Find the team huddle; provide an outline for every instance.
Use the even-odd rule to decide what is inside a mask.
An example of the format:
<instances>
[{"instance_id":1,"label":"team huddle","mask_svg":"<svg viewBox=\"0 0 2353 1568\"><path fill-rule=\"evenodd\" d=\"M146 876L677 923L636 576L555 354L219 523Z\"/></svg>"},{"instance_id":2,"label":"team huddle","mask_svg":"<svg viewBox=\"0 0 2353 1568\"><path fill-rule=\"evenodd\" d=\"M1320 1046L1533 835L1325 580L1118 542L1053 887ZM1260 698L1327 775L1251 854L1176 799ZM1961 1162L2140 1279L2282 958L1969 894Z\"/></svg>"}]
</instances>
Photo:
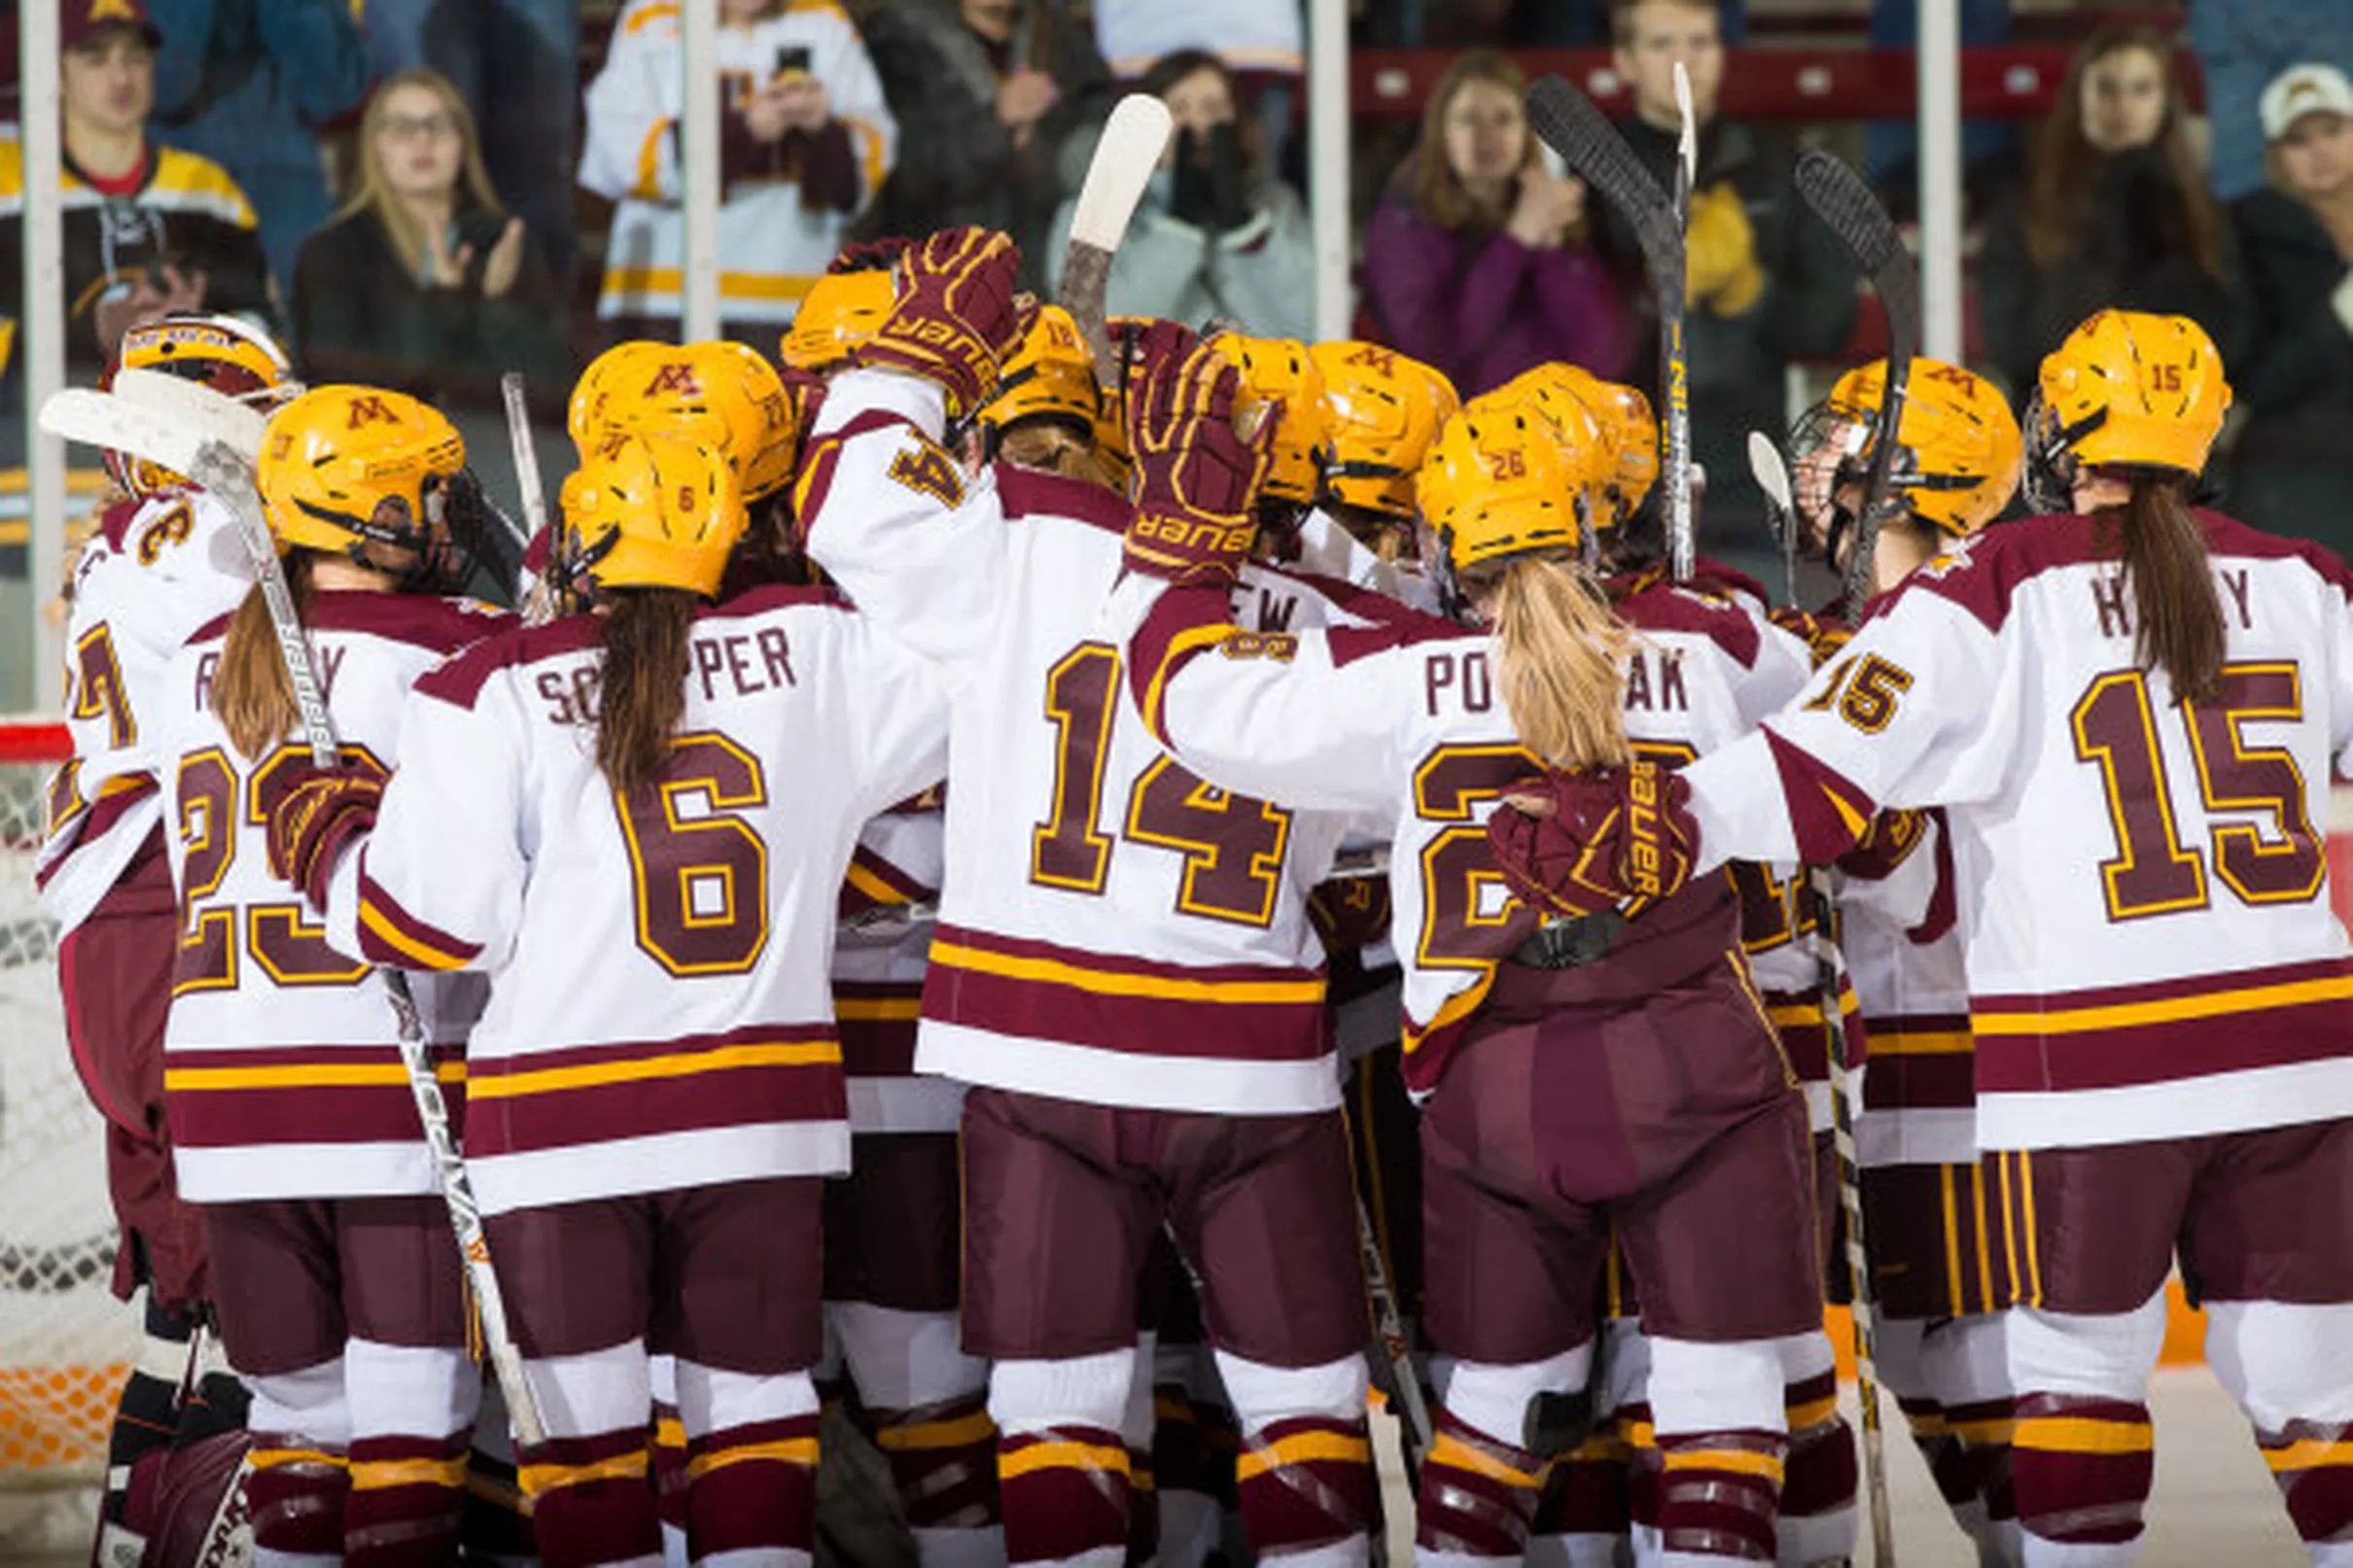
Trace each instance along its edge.
<instances>
[{"instance_id":1,"label":"team huddle","mask_svg":"<svg viewBox=\"0 0 2353 1568\"><path fill-rule=\"evenodd\" d=\"M2353 577L2336 559L2190 504L2230 397L2214 346L2186 320L2103 311L2048 359L2025 420L1968 369L1919 361L1889 424L1885 365L1851 371L1792 435L1794 543L1836 568L1867 551L1875 596L1852 626L1705 562L1681 581L1664 564L1658 426L1642 394L1554 364L1470 401L1395 352L1116 321L1107 364L1069 315L1020 295L1004 236L964 228L844 255L770 360L740 343L622 344L590 366L570 403L578 466L527 551L506 537L441 414L390 390L295 385L276 347L231 319L173 316L126 336L117 368L168 370L267 414L253 483L333 723L333 766L307 739L302 683L227 499L132 453L73 583L68 706L78 754L57 780L44 866L77 1061L108 1120L125 1295L144 1285L152 1348L124 1411L171 1426L176 1342L216 1330L247 1411L238 1488L260 1562L805 1563L814 1550L821 1409L842 1398L886 1461L924 1563L1368 1562L1383 1529L1367 1406L1402 1414L1422 1563L1844 1562L1854 1551L1858 1466L1822 1314L1850 1289L1841 1202L1859 1226L1879 1375L1984 1562L2125 1563L2153 1479L2147 1390L2175 1261L2315 1563L2353 1559L2353 959L2327 898L2318 794L2353 740ZM420 1034L463 1164L434 1160L401 1029ZM138 1484L109 1496L110 1560L139 1560ZM458 1187L482 1216L472 1259L452 1239ZM170 1458L118 1433L118 1477ZM484 1344L520 1353L518 1381L486 1376Z\"/></svg>"}]
</instances>

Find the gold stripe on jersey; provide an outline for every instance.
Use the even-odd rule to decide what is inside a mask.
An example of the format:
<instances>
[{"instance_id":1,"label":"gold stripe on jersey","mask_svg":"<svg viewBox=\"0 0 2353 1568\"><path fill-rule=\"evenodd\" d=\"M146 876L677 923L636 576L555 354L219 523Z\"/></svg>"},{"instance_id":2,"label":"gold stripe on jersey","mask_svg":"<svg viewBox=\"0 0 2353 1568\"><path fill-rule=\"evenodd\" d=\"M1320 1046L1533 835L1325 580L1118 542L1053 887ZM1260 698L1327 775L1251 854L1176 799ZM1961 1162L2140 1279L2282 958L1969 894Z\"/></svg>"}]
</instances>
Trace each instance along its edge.
<instances>
[{"instance_id":1,"label":"gold stripe on jersey","mask_svg":"<svg viewBox=\"0 0 2353 1568\"><path fill-rule=\"evenodd\" d=\"M991 1438L997 1429L991 1416L984 1409L951 1420L880 1427L875 1435L876 1446L887 1452L950 1448L975 1444Z\"/></svg>"},{"instance_id":2,"label":"gold stripe on jersey","mask_svg":"<svg viewBox=\"0 0 2353 1568\"><path fill-rule=\"evenodd\" d=\"M842 116L842 122L849 131L858 150L864 180L862 192L869 195L878 190L889 174L885 140L879 128L867 120L852 116Z\"/></svg>"},{"instance_id":3,"label":"gold stripe on jersey","mask_svg":"<svg viewBox=\"0 0 2353 1568\"><path fill-rule=\"evenodd\" d=\"M1958 1317L1964 1315L1958 1233L1958 1216L1954 1167L1948 1165L1940 1167L1939 1172L1949 1300L1951 1315Z\"/></svg>"},{"instance_id":4,"label":"gold stripe on jersey","mask_svg":"<svg viewBox=\"0 0 2353 1568\"><path fill-rule=\"evenodd\" d=\"M2150 1451L2154 1446L2154 1431L2150 1423L2101 1420L2084 1417L2051 1416L2018 1419L2011 1441L2015 1447L2038 1451L2104 1455L2118 1455Z\"/></svg>"},{"instance_id":5,"label":"gold stripe on jersey","mask_svg":"<svg viewBox=\"0 0 2353 1568\"><path fill-rule=\"evenodd\" d=\"M1001 1453L998 1464L1000 1481L1008 1481L1042 1470L1061 1469L1128 1475L1131 1469L1130 1453L1123 1446L1087 1444L1075 1442L1046 1442Z\"/></svg>"},{"instance_id":6,"label":"gold stripe on jersey","mask_svg":"<svg viewBox=\"0 0 2353 1568\"><path fill-rule=\"evenodd\" d=\"M840 1043L829 1036L816 1039L733 1044L708 1050L474 1077L470 1085L470 1098L480 1101L750 1067L840 1064Z\"/></svg>"},{"instance_id":7,"label":"gold stripe on jersey","mask_svg":"<svg viewBox=\"0 0 2353 1568\"><path fill-rule=\"evenodd\" d=\"M814 1469L819 1460L819 1438L808 1436L727 1447L698 1455L689 1460L685 1473L690 1481L716 1471L750 1462L775 1462Z\"/></svg>"},{"instance_id":8,"label":"gold stripe on jersey","mask_svg":"<svg viewBox=\"0 0 2353 1568\"><path fill-rule=\"evenodd\" d=\"M854 859L846 870L845 881L860 894L880 905L901 905L912 902L905 891L893 886Z\"/></svg>"},{"instance_id":9,"label":"gold stripe on jersey","mask_svg":"<svg viewBox=\"0 0 2353 1568\"><path fill-rule=\"evenodd\" d=\"M1325 988L1320 978L1295 981L1228 981L1181 980L1117 970L1092 968L1066 960L1000 954L961 944L934 940L930 958L934 965L964 968L1016 979L1069 986L1104 994L1228 1004L1313 1005L1322 1002Z\"/></svg>"},{"instance_id":10,"label":"gold stripe on jersey","mask_svg":"<svg viewBox=\"0 0 2353 1568\"><path fill-rule=\"evenodd\" d=\"M1993 1310L1993 1274L1991 1269L1985 1188L1982 1163L1969 1167L1973 1201L1980 1301L1978 1310Z\"/></svg>"},{"instance_id":11,"label":"gold stripe on jersey","mask_svg":"<svg viewBox=\"0 0 2353 1568\"><path fill-rule=\"evenodd\" d=\"M2039 1269L2039 1246L2032 1187L2030 1151L2019 1150L2017 1155L2021 1192L2022 1223L2027 1264L2026 1305L2040 1308L2043 1299Z\"/></svg>"},{"instance_id":12,"label":"gold stripe on jersey","mask_svg":"<svg viewBox=\"0 0 2353 1568\"><path fill-rule=\"evenodd\" d=\"M403 928L382 912L374 900L364 892L359 905L358 923L372 935L421 967L433 971L444 971L462 968L469 960L469 957L432 946Z\"/></svg>"},{"instance_id":13,"label":"gold stripe on jersey","mask_svg":"<svg viewBox=\"0 0 2353 1568\"><path fill-rule=\"evenodd\" d=\"M397 1063L317 1063L247 1067L165 1067L166 1092L194 1092L296 1088L354 1088L405 1086L408 1080L405 1068ZM435 1063L435 1079L443 1084L466 1083L468 1076L466 1063L454 1060Z\"/></svg>"},{"instance_id":14,"label":"gold stripe on jersey","mask_svg":"<svg viewBox=\"0 0 2353 1568\"><path fill-rule=\"evenodd\" d=\"M1668 1472L1699 1469L1725 1472L1758 1478L1778 1485L1783 1481L1784 1463L1778 1456L1739 1448L1707 1447L1691 1447L1664 1451L1663 1466Z\"/></svg>"},{"instance_id":15,"label":"gold stripe on jersey","mask_svg":"<svg viewBox=\"0 0 2353 1568\"><path fill-rule=\"evenodd\" d=\"M1311 1430L1292 1434L1271 1444L1249 1446L1236 1460L1236 1481L1243 1483L1282 1467L1320 1462L1368 1464L1372 1455L1368 1439L1339 1432Z\"/></svg>"},{"instance_id":16,"label":"gold stripe on jersey","mask_svg":"<svg viewBox=\"0 0 2353 1568\"><path fill-rule=\"evenodd\" d=\"M674 121L664 118L653 122L641 148L637 164L637 176L631 194L650 200L659 197L659 167L661 151L675 124Z\"/></svg>"},{"instance_id":17,"label":"gold stripe on jersey","mask_svg":"<svg viewBox=\"0 0 2353 1568\"><path fill-rule=\"evenodd\" d=\"M1982 1005L1973 1015L1977 1033L2007 1036L2034 1036L2089 1032L2144 1025L2171 1023L2353 998L2353 974L2221 991L2142 1002L2070 1008L2066 1007L2009 1010Z\"/></svg>"},{"instance_id":18,"label":"gold stripe on jersey","mask_svg":"<svg viewBox=\"0 0 2353 1568\"><path fill-rule=\"evenodd\" d=\"M1140 707L1149 731L1157 737L1165 733L1162 716L1166 682L1184 656L1196 649L1214 645L1240 633L1229 623L1221 623L1193 627L1179 633L1170 641L1148 681Z\"/></svg>"}]
</instances>

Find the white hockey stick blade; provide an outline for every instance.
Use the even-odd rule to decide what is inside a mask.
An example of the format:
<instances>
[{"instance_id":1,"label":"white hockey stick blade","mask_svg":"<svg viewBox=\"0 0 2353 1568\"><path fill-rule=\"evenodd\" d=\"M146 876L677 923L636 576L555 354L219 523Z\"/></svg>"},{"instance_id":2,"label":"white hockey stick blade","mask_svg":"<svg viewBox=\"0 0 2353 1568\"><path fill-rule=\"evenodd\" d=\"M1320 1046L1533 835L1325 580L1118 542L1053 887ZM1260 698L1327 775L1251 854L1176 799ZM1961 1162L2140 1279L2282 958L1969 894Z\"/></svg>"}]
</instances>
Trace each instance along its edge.
<instances>
[{"instance_id":1,"label":"white hockey stick blade","mask_svg":"<svg viewBox=\"0 0 2353 1568\"><path fill-rule=\"evenodd\" d=\"M268 416L231 397L203 384L154 369L127 367L118 372L109 389L123 401L203 431L206 440L215 440L243 456L249 466L258 463Z\"/></svg>"},{"instance_id":2,"label":"white hockey stick blade","mask_svg":"<svg viewBox=\"0 0 2353 1568\"><path fill-rule=\"evenodd\" d=\"M1753 477L1761 490L1772 503L1786 512L1793 509L1793 494L1786 466L1779 449L1765 433L1752 431L1747 437L1747 452Z\"/></svg>"},{"instance_id":3,"label":"white hockey stick blade","mask_svg":"<svg viewBox=\"0 0 2353 1568\"><path fill-rule=\"evenodd\" d=\"M1681 126L1678 144L1678 157L1682 163L1685 186L1687 190L1696 184L1697 147L1696 118L1689 76L1682 62L1676 61L1672 70L1673 90Z\"/></svg>"},{"instance_id":4,"label":"white hockey stick blade","mask_svg":"<svg viewBox=\"0 0 2353 1568\"><path fill-rule=\"evenodd\" d=\"M1135 92L1121 99L1109 116L1075 201L1070 238L1072 246L1084 244L1105 252L1116 252L1173 132L1173 118L1165 103L1156 95Z\"/></svg>"},{"instance_id":5,"label":"white hockey stick blade","mask_svg":"<svg viewBox=\"0 0 2353 1568\"><path fill-rule=\"evenodd\" d=\"M186 474L193 466L205 439L204 433L185 422L125 401L112 394L85 388L69 388L53 394L44 402L39 420L42 431L68 440L127 454Z\"/></svg>"}]
</instances>

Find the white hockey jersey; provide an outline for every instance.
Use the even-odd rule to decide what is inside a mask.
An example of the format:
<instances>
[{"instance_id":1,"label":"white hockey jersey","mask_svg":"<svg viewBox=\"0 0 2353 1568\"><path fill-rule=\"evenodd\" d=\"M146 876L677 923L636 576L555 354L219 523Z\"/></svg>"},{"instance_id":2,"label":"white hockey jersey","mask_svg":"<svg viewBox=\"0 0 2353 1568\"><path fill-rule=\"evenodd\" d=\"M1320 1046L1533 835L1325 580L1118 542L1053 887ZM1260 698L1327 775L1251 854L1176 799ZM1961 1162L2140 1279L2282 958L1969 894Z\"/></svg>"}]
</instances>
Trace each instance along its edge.
<instances>
[{"instance_id":1,"label":"white hockey jersey","mask_svg":"<svg viewBox=\"0 0 2353 1568\"><path fill-rule=\"evenodd\" d=\"M2330 907L2316 796L2353 741L2353 575L2332 554L2204 513L2229 651L2218 701L2177 705L2164 674L2135 665L2132 593L2115 558L2114 526L2080 517L2035 518L1978 536L1916 572L1792 707L1753 737L1689 769L1704 864L1730 855L1829 859L1849 845L1880 805L1948 807L1975 1035L1979 1141L1988 1149L2080 1146L2246 1130L2353 1114L2353 951Z\"/></svg>"},{"instance_id":2,"label":"white hockey jersey","mask_svg":"<svg viewBox=\"0 0 2353 1568\"><path fill-rule=\"evenodd\" d=\"M779 586L699 611L669 776L659 787L618 798L595 761L594 716L603 621L586 614L501 634L418 683L403 755L373 831L334 871L328 923L335 940L375 960L427 970L468 968L492 975L492 999L469 1044L468 1165L485 1212L740 1180L845 1170L849 1153L844 1082L828 980L839 893L862 824L937 778L945 766L946 706L932 674L824 591Z\"/></svg>"},{"instance_id":3,"label":"white hockey jersey","mask_svg":"<svg viewBox=\"0 0 2353 1568\"><path fill-rule=\"evenodd\" d=\"M175 654L196 630L236 607L252 580L250 565L228 508L193 486L110 507L77 561L66 635L64 710L75 752L52 783L46 839L36 872L44 908L63 935L88 918L163 819L153 723L142 718L168 709L163 678Z\"/></svg>"},{"instance_id":4,"label":"white hockey jersey","mask_svg":"<svg viewBox=\"0 0 2353 1568\"><path fill-rule=\"evenodd\" d=\"M165 1104L180 1190L190 1202L433 1193L439 1189L396 1044L398 1037L381 977L333 943L301 892L271 874L266 847L266 808L291 772L310 759L306 745L292 739L259 761L238 756L210 703L228 618L198 632L169 665L153 721L171 862L182 904L182 934L165 1039ZM316 593L304 613L345 764L390 770L403 756L409 687L450 652L506 624L503 613L466 602L369 590ZM464 1034L481 1001L481 984L420 981L413 989L454 1119L463 1115Z\"/></svg>"},{"instance_id":5,"label":"white hockey jersey","mask_svg":"<svg viewBox=\"0 0 2353 1568\"><path fill-rule=\"evenodd\" d=\"M1929 815L1920 837L1894 866L1876 876L1843 875L1838 895L1840 940L1870 1037L1870 1061L1862 1079L1862 1105L1854 1126L1859 1163L1867 1167L1896 1165L1973 1165L1977 1159L1974 1063L1965 953L1957 923L1950 842L1939 813Z\"/></svg>"},{"instance_id":6,"label":"white hockey jersey","mask_svg":"<svg viewBox=\"0 0 2353 1568\"><path fill-rule=\"evenodd\" d=\"M939 390L910 377L861 370L832 382L801 487L810 552L868 612L939 665L956 686L943 897L925 995L917 1067L966 1082L1096 1103L1232 1114L1287 1114L1334 1107L1339 1090L1323 1005L1322 949L1306 915L1306 897L1329 866L1345 824L1337 818L1291 812L1207 785L1164 753L1125 709L1121 649L1099 619L1121 566L1127 502L1096 485L1001 465L967 479L936 441L944 419ZM1249 623L1269 627L1406 611L1355 590L1253 570L1240 589Z\"/></svg>"},{"instance_id":7,"label":"white hockey jersey","mask_svg":"<svg viewBox=\"0 0 2353 1568\"><path fill-rule=\"evenodd\" d=\"M678 317L683 311L683 177L677 129L685 92L682 14L678 0L634 0L615 21L605 64L588 88L579 184L615 203L598 309L600 316ZM720 26L718 45L723 104L730 107L794 58L825 87L832 117L846 127L858 167L860 208L870 202L894 164L897 129L855 23L835 0L794 0L779 13L743 27ZM753 180L730 180L720 217L721 314L730 321L789 325L808 289L839 250L854 213L812 209L797 179Z\"/></svg>"},{"instance_id":8,"label":"white hockey jersey","mask_svg":"<svg viewBox=\"0 0 2353 1568\"><path fill-rule=\"evenodd\" d=\"M944 872L944 814L937 800L917 800L873 819L861 833L842 889L840 927L833 956L833 995L847 1080L852 1133L954 1133L959 1130L966 1086L956 1080L914 1072L914 1059L922 997L933 929L931 920L915 906L936 903Z\"/></svg>"}]
</instances>

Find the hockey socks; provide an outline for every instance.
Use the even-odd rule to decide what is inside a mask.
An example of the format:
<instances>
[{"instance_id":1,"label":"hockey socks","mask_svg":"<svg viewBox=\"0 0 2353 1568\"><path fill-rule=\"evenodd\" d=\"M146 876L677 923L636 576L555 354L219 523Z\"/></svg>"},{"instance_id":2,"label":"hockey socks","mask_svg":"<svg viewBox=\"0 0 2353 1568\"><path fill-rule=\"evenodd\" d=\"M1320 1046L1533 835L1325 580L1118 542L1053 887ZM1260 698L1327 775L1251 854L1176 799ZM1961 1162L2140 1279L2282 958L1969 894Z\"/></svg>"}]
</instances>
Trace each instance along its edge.
<instances>
[{"instance_id":1,"label":"hockey socks","mask_svg":"<svg viewBox=\"0 0 2353 1568\"><path fill-rule=\"evenodd\" d=\"M1003 1556L998 1541L1000 1518L996 1467L997 1430L986 1410L985 1395L977 1392L910 1411L874 1411L874 1441L888 1461L900 1503L925 1564L970 1560L980 1553Z\"/></svg>"},{"instance_id":2,"label":"hockey socks","mask_svg":"<svg viewBox=\"0 0 2353 1568\"><path fill-rule=\"evenodd\" d=\"M1777 1561L1786 1568L1844 1560L1855 1552L1859 1469L1853 1431L1838 1411L1836 1370L1787 1383L1785 1398L1789 1436L1785 1478L1779 1502Z\"/></svg>"},{"instance_id":3,"label":"hockey socks","mask_svg":"<svg viewBox=\"0 0 2353 1568\"><path fill-rule=\"evenodd\" d=\"M2011 1457L2019 1518L2026 1533L2026 1563L2083 1565L2130 1561L2143 1529L2143 1515L2154 1475L2154 1436L2149 1408L2142 1402L2055 1393L2029 1393L2019 1397Z\"/></svg>"}]
</instances>

